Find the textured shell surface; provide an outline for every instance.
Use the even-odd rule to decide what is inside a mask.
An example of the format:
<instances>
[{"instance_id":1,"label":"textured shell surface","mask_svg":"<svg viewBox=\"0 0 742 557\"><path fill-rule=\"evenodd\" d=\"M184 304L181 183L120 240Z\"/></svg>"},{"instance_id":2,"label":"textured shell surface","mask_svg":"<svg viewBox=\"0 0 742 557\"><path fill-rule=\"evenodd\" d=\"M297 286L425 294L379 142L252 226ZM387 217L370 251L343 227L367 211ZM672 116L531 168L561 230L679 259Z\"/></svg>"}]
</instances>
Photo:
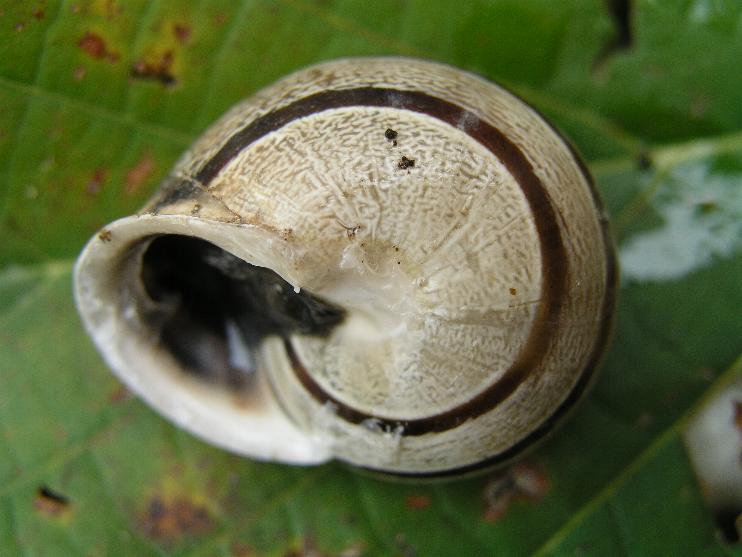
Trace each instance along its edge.
<instances>
[{"instance_id":1,"label":"textured shell surface","mask_svg":"<svg viewBox=\"0 0 742 557\"><path fill-rule=\"evenodd\" d=\"M614 307L616 270L606 219L588 173L571 147L538 113L504 89L470 73L432 62L395 57L330 61L290 75L234 107L193 145L141 213L113 222L84 249L76 268L76 296L85 324L104 357L121 379L161 413L208 441L248 456L307 465L336 458L367 468L404 476L446 476L508 462L546 434L584 393L606 344Z\"/></svg>"}]
</instances>

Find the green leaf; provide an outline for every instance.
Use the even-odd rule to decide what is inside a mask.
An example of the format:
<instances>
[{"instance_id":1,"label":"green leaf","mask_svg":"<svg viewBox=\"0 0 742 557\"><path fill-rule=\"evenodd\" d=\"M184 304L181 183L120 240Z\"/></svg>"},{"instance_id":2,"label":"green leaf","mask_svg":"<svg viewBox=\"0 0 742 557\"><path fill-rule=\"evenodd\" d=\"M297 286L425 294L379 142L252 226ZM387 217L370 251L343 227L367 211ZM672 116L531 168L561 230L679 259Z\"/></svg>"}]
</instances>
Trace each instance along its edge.
<instances>
[{"instance_id":1,"label":"green leaf","mask_svg":"<svg viewBox=\"0 0 742 557\"><path fill-rule=\"evenodd\" d=\"M706 395L740 374L742 288L742 73L742 6L734 0L644 0L631 3L629 45L614 40L620 28L602 3L589 0L409 1L201 0L0 2L0 549L8 555L454 555L725 555L733 551L719 541L680 442L681 429ZM79 325L71 296L70 265L86 239L107 222L138 209L197 134L233 103L290 71L316 61L343 55L411 55L446 61L507 84L561 127L587 158L612 217L624 272L614 341L594 390L562 429L510 474L513 482L532 480L537 486L500 507L495 476L442 484L390 484L335 464L308 469L252 462L209 447L170 425L125 392L107 370Z\"/></svg>"}]
</instances>

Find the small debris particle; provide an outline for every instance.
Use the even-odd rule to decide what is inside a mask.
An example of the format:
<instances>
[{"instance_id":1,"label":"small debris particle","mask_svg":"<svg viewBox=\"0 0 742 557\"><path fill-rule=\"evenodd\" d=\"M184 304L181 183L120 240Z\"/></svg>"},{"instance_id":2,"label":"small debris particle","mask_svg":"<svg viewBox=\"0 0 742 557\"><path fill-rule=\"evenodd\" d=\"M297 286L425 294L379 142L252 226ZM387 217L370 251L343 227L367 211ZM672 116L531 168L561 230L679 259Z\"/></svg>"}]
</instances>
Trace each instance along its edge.
<instances>
[{"instance_id":1,"label":"small debris particle","mask_svg":"<svg viewBox=\"0 0 742 557\"><path fill-rule=\"evenodd\" d=\"M393 246L396 252L399 252L399 246L395 246L397 245Z\"/></svg>"},{"instance_id":2,"label":"small debris particle","mask_svg":"<svg viewBox=\"0 0 742 557\"><path fill-rule=\"evenodd\" d=\"M517 293L517 289L515 288L509 288L509 291L510 295L515 296Z\"/></svg>"},{"instance_id":3,"label":"small debris particle","mask_svg":"<svg viewBox=\"0 0 742 557\"><path fill-rule=\"evenodd\" d=\"M191 35L192 31L191 27L186 24L179 24L174 24L173 32L177 40L182 44L187 43Z\"/></svg>"},{"instance_id":4,"label":"small debris particle","mask_svg":"<svg viewBox=\"0 0 742 557\"><path fill-rule=\"evenodd\" d=\"M164 86L173 86L176 82L176 78L171 72L172 65L174 61L174 55L172 49L164 52L160 58L153 61L139 60L134 63L131 69L131 77L139 79L147 79L159 82Z\"/></svg>"},{"instance_id":5,"label":"small debris particle","mask_svg":"<svg viewBox=\"0 0 742 557\"><path fill-rule=\"evenodd\" d=\"M415 161L414 159L410 159L405 156L402 156L402 157L398 163L398 168L403 169L407 169L415 167Z\"/></svg>"},{"instance_id":6,"label":"small debris particle","mask_svg":"<svg viewBox=\"0 0 742 557\"><path fill-rule=\"evenodd\" d=\"M393 146L397 146L397 142L396 139L398 135L398 132L390 128L387 128L384 135L387 140L391 142Z\"/></svg>"},{"instance_id":7,"label":"small debris particle","mask_svg":"<svg viewBox=\"0 0 742 557\"><path fill-rule=\"evenodd\" d=\"M39 512L45 515L55 517L60 515L70 508L70 502L67 497L52 490L46 486L42 486L38 488L36 496L34 500L34 508Z\"/></svg>"},{"instance_id":8,"label":"small debris particle","mask_svg":"<svg viewBox=\"0 0 742 557\"><path fill-rule=\"evenodd\" d=\"M39 8L38 8L32 12L32 14L37 20L41 20L45 17L45 13L43 9Z\"/></svg>"},{"instance_id":9,"label":"small debris particle","mask_svg":"<svg viewBox=\"0 0 742 557\"><path fill-rule=\"evenodd\" d=\"M106 242L110 242L112 239L112 234L110 230L104 229L98 235L98 237L101 241Z\"/></svg>"},{"instance_id":10,"label":"small debris particle","mask_svg":"<svg viewBox=\"0 0 742 557\"><path fill-rule=\"evenodd\" d=\"M348 239L351 240L355 239L357 232L363 227L360 225L352 226L348 226L338 219L336 219L339 224L345 229L346 233Z\"/></svg>"},{"instance_id":11,"label":"small debris particle","mask_svg":"<svg viewBox=\"0 0 742 557\"><path fill-rule=\"evenodd\" d=\"M486 506L484 514L484 519L489 522L495 522L499 520L506 514L512 503L519 500L536 501L543 497L549 488L549 482L544 472L535 466L523 462L512 467L504 473L497 476L487 484L483 493Z\"/></svg>"},{"instance_id":12,"label":"small debris particle","mask_svg":"<svg viewBox=\"0 0 742 557\"><path fill-rule=\"evenodd\" d=\"M155 160L151 153L146 152L139 160L134 167L127 172L125 180L125 193L129 195L135 194L143 183L146 181L155 169Z\"/></svg>"},{"instance_id":13,"label":"small debris particle","mask_svg":"<svg viewBox=\"0 0 742 557\"><path fill-rule=\"evenodd\" d=\"M190 212L192 216L195 216L199 214L201 209L201 205L197 203L196 203L191 210L191 212Z\"/></svg>"},{"instance_id":14,"label":"small debris particle","mask_svg":"<svg viewBox=\"0 0 742 557\"><path fill-rule=\"evenodd\" d=\"M408 509L415 510L425 509L430 506L431 502L431 498L426 495L411 495L406 498L405 505Z\"/></svg>"},{"instance_id":15,"label":"small debris particle","mask_svg":"<svg viewBox=\"0 0 742 557\"><path fill-rule=\"evenodd\" d=\"M73 72L73 77L75 81L79 82L85 77L86 73L86 69L83 67L77 67Z\"/></svg>"},{"instance_id":16,"label":"small debris particle","mask_svg":"<svg viewBox=\"0 0 742 557\"><path fill-rule=\"evenodd\" d=\"M93 175L87 185L85 190L88 195L94 196L98 194L101 190L106 180L107 172L105 168L99 168L94 171Z\"/></svg>"},{"instance_id":17,"label":"small debris particle","mask_svg":"<svg viewBox=\"0 0 742 557\"><path fill-rule=\"evenodd\" d=\"M149 503L145 511L140 518L140 525L145 534L152 538L160 540L170 540L186 536L195 536L203 534L211 530L215 523L206 508L197 504L189 499L182 497L167 501L156 495Z\"/></svg>"},{"instance_id":18,"label":"small debris particle","mask_svg":"<svg viewBox=\"0 0 742 557\"><path fill-rule=\"evenodd\" d=\"M293 237L294 232L292 228L286 228L281 231L281 237L284 241L288 241L292 239Z\"/></svg>"},{"instance_id":19,"label":"small debris particle","mask_svg":"<svg viewBox=\"0 0 742 557\"><path fill-rule=\"evenodd\" d=\"M95 33L88 31L77 43L78 47L91 57L95 59L106 59L111 63L118 61L119 57L118 53L109 51L105 41L101 36Z\"/></svg>"},{"instance_id":20,"label":"small debris particle","mask_svg":"<svg viewBox=\"0 0 742 557\"><path fill-rule=\"evenodd\" d=\"M25 28L26 23L20 22L14 26L14 30L19 33L23 31Z\"/></svg>"}]
</instances>

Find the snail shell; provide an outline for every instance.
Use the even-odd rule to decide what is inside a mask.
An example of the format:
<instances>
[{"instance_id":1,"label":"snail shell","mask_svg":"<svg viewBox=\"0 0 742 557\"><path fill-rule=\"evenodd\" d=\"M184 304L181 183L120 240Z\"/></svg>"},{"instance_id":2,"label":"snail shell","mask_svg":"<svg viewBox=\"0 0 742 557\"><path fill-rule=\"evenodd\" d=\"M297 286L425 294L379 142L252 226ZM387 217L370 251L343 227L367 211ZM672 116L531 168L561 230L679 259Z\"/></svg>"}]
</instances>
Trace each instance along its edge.
<instances>
[{"instance_id":1,"label":"snail shell","mask_svg":"<svg viewBox=\"0 0 742 557\"><path fill-rule=\"evenodd\" d=\"M583 394L607 341L614 304L616 273L605 215L586 169L569 145L542 117L512 94L479 77L445 65L410 59L339 59L295 73L238 104L205 133L179 161L158 192L139 214L118 220L91 239L78 260L75 276L77 304L90 335L115 373L159 412L211 443L254 458L312 465L335 457L366 468L404 476L447 476L507 462L543 436Z\"/></svg>"}]
</instances>

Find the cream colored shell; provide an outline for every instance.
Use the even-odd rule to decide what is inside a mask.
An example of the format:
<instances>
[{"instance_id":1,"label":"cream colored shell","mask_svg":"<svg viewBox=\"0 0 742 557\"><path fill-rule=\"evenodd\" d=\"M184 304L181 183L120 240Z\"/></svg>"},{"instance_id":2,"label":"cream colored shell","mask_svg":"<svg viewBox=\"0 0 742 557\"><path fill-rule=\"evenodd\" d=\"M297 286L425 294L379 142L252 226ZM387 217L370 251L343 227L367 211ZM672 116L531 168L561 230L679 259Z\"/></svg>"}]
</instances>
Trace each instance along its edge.
<instances>
[{"instance_id":1,"label":"cream colored shell","mask_svg":"<svg viewBox=\"0 0 742 557\"><path fill-rule=\"evenodd\" d=\"M336 457L360 466L402 475L448 475L508 461L542 436L581 395L604 348L613 308L614 263L604 215L587 173L567 143L537 113L507 91L479 77L445 65L398 57L331 61L291 75L234 107L199 139L141 213L112 223L85 247L76 268L76 295L86 327L111 367L125 383L167 417L210 442L250 457L309 465ZM289 339L266 337L257 351L258 371L247 387L230 388L185 372L142 314L148 296L140 281L142 258L152 238L167 233L205 239L253 265L270 268L293 286L345 309L345 319L325 337L295 334Z\"/></svg>"}]
</instances>

